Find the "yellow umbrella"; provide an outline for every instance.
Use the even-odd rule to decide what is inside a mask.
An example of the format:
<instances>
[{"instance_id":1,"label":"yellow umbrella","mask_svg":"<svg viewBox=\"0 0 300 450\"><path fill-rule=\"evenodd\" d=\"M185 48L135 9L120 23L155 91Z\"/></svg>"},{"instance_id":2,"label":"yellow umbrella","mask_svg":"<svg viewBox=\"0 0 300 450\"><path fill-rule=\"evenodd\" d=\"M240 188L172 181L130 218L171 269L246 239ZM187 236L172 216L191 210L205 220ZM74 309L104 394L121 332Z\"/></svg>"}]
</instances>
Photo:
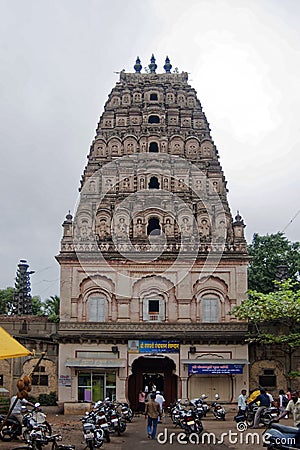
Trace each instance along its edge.
<instances>
[{"instance_id":1,"label":"yellow umbrella","mask_svg":"<svg viewBox=\"0 0 300 450\"><path fill-rule=\"evenodd\" d=\"M13 358L32 355L33 353L28 350L15 339L11 336L0 326L0 359Z\"/></svg>"}]
</instances>

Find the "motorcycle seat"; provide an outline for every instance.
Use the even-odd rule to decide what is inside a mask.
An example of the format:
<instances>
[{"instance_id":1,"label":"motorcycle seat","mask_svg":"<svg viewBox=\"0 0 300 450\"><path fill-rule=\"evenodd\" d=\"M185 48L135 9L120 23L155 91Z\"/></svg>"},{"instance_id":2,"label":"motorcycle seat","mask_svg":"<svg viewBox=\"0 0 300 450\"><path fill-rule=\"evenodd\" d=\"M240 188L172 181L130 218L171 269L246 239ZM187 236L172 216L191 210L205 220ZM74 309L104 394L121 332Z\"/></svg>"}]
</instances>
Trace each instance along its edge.
<instances>
[{"instance_id":1,"label":"motorcycle seat","mask_svg":"<svg viewBox=\"0 0 300 450\"><path fill-rule=\"evenodd\" d=\"M296 427L287 426L276 423L272 423L271 426L273 428L284 433L293 434L300 436L300 428Z\"/></svg>"}]
</instances>

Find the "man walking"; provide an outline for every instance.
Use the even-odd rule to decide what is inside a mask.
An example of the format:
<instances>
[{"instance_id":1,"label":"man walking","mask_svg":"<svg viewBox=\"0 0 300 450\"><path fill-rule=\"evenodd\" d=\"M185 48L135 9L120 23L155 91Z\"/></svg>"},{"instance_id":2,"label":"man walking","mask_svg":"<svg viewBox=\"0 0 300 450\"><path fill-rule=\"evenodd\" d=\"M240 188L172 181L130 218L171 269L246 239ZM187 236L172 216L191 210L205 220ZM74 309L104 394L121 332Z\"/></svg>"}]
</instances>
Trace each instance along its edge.
<instances>
[{"instance_id":1,"label":"man walking","mask_svg":"<svg viewBox=\"0 0 300 450\"><path fill-rule=\"evenodd\" d=\"M162 414L163 414L163 405L165 401L165 399L163 395L162 395L160 391L157 391L156 394L155 402L156 400L157 404L158 402L160 407L161 413ZM158 418L158 422L162 422L162 415Z\"/></svg>"},{"instance_id":2,"label":"man walking","mask_svg":"<svg viewBox=\"0 0 300 450\"><path fill-rule=\"evenodd\" d=\"M158 402L155 401L156 395L155 393L151 393L150 397L150 401L146 404L145 414L145 418L148 418L147 427L148 438L155 439L156 433L157 428L158 418L161 414L160 406Z\"/></svg>"},{"instance_id":3,"label":"man walking","mask_svg":"<svg viewBox=\"0 0 300 450\"><path fill-rule=\"evenodd\" d=\"M287 413L292 413L295 427L300 427L300 403L299 392L294 390L291 394L291 399L288 403L283 412L278 416L277 421L286 416Z\"/></svg>"},{"instance_id":4,"label":"man walking","mask_svg":"<svg viewBox=\"0 0 300 450\"><path fill-rule=\"evenodd\" d=\"M247 405L246 400L247 400L246 391L245 389L242 389L241 393L238 398L238 415L243 416L245 417Z\"/></svg>"}]
</instances>

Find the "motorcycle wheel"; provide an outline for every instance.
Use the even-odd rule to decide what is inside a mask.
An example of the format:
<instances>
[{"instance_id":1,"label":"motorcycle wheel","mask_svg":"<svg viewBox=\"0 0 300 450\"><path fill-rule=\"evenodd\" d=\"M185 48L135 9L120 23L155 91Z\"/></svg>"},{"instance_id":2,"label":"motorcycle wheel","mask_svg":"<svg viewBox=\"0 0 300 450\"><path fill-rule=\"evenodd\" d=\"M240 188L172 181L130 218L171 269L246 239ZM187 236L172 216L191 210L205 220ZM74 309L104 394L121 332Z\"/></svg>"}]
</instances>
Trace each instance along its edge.
<instances>
[{"instance_id":1,"label":"motorcycle wheel","mask_svg":"<svg viewBox=\"0 0 300 450\"><path fill-rule=\"evenodd\" d=\"M246 418L246 423L248 427L252 427L254 423L254 417L250 417L252 416Z\"/></svg>"},{"instance_id":2,"label":"motorcycle wheel","mask_svg":"<svg viewBox=\"0 0 300 450\"><path fill-rule=\"evenodd\" d=\"M0 433L0 438L2 441L6 441L6 442L14 440L15 434L12 428L13 428L12 426L5 424L7 425L4 425Z\"/></svg>"}]
</instances>

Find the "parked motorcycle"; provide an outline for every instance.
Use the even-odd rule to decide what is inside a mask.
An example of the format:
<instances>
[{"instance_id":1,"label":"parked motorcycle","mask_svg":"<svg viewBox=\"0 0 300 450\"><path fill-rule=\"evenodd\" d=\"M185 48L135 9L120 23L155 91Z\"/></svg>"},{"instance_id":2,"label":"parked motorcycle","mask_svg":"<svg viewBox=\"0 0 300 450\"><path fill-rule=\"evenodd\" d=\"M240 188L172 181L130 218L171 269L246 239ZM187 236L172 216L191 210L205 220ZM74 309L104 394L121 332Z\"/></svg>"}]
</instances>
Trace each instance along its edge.
<instances>
[{"instance_id":1,"label":"parked motorcycle","mask_svg":"<svg viewBox=\"0 0 300 450\"><path fill-rule=\"evenodd\" d=\"M111 433L112 433L116 432L118 436L126 430L126 421L120 417L120 416L115 406L111 403L108 408L107 413L109 425L109 429Z\"/></svg>"},{"instance_id":2,"label":"parked motorcycle","mask_svg":"<svg viewBox=\"0 0 300 450\"><path fill-rule=\"evenodd\" d=\"M61 434L56 434L49 436L42 436L37 433L33 430L30 435L29 439L26 443L26 445L22 445L14 448L11 450L39 450L45 445L51 444L51 450L75 450L75 447L71 445L62 445L57 443L62 440Z\"/></svg>"},{"instance_id":3,"label":"parked motorcycle","mask_svg":"<svg viewBox=\"0 0 300 450\"><path fill-rule=\"evenodd\" d=\"M225 420L226 412L225 408L218 402L219 398L220 398L218 394L215 394L215 398L216 400L211 404L211 408L212 412L216 419L216 420L220 420L224 421Z\"/></svg>"},{"instance_id":4,"label":"parked motorcycle","mask_svg":"<svg viewBox=\"0 0 300 450\"><path fill-rule=\"evenodd\" d=\"M85 414L87 415L80 420L84 423L83 424L82 430L84 439L86 444L86 448L88 448L92 450L95 448L100 448L103 444L103 439L104 433L101 427L95 423L95 419L91 413L87 413Z\"/></svg>"},{"instance_id":5,"label":"parked motorcycle","mask_svg":"<svg viewBox=\"0 0 300 450\"><path fill-rule=\"evenodd\" d=\"M194 433L200 434L203 430L203 426L201 421L197 415L197 413L192 409L190 408L186 411L182 411L180 417L180 419L179 423L181 427L187 435L191 435L189 434Z\"/></svg>"},{"instance_id":6,"label":"parked motorcycle","mask_svg":"<svg viewBox=\"0 0 300 450\"><path fill-rule=\"evenodd\" d=\"M121 411L120 412L121 418L127 422L131 423L132 421L133 416L133 412L131 408L129 407L128 403L124 402L122 403L117 403L117 409Z\"/></svg>"},{"instance_id":7,"label":"parked motorcycle","mask_svg":"<svg viewBox=\"0 0 300 450\"><path fill-rule=\"evenodd\" d=\"M46 414L41 411L40 403L35 403L34 407L29 411L26 406L22 407L26 412L23 416L22 422L23 428L23 437L26 442L30 433L35 427L44 425L45 432L49 437L52 433L52 427L46 419Z\"/></svg>"},{"instance_id":8,"label":"parked motorcycle","mask_svg":"<svg viewBox=\"0 0 300 450\"><path fill-rule=\"evenodd\" d=\"M294 427L282 425L278 423L270 422L267 429L264 433L264 441L263 446L268 448L266 450L300 450L300 430L298 427Z\"/></svg>"},{"instance_id":9,"label":"parked motorcycle","mask_svg":"<svg viewBox=\"0 0 300 450\"><path fill-rule=\"evenodd\" d=\"M106 415L105 408L103 407L98 407L96 418L96 423L100 426L103 431L106 442L110 442L110 438L109 425Z\"/></svg>"},{"instance_id":10,"label":"parked motorcycle","mask_svg":"<svg viewBox=\"0 0 300 450\"><path fill-rule=\"evenodd\" d=\"M12 441L12 440L17 438L22 435L22 426L18 419L14 415L10 415L7 419L5 415L0 415L0 425L1 429L0 434L0 439L3 441Z\"/></svg>"}]
</instances>

